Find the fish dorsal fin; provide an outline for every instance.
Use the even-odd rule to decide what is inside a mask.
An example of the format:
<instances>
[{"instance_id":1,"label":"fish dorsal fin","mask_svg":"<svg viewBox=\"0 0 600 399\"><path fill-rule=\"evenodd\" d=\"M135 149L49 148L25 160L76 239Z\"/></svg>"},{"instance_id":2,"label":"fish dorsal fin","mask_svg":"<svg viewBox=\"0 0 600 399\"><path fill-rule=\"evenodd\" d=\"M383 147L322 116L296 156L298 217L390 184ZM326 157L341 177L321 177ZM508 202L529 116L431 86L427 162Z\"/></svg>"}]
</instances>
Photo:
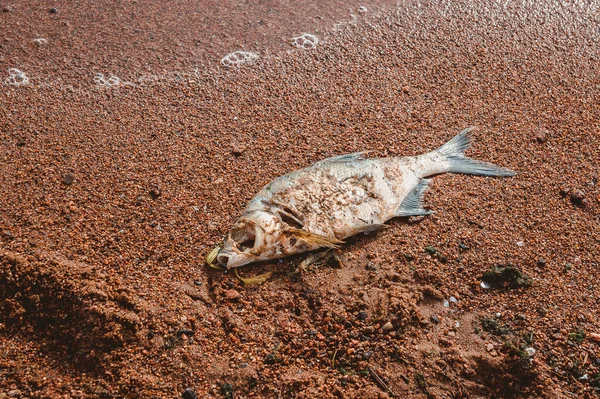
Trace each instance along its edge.
<instances>
[{"instance_id":1,"label":"fish dorsal fin","mask_svg":"<svg viewBox=\"0 0 600 399\"><path fill-rule=\"evenodd\" d=\"M341 155L336 156L327 158L317 162L316 164L334 163L339 162L350 162L365 159L365 155L371 151L363 151L359 152Z\"/></svg>"},{"instance_id":2,"label":"fish dorsal fin","mask_svg":"<svg viewBox=\"0 0 600 399\"><path fill-rule=\"evenodd\" d=\"M404 199L396 212L396 216L403 217L409 216L428 215L435 212L423 208L423 197L428 188L431 179L421 179L418 184L414 187Z\"/></svg>"}]
</instances>

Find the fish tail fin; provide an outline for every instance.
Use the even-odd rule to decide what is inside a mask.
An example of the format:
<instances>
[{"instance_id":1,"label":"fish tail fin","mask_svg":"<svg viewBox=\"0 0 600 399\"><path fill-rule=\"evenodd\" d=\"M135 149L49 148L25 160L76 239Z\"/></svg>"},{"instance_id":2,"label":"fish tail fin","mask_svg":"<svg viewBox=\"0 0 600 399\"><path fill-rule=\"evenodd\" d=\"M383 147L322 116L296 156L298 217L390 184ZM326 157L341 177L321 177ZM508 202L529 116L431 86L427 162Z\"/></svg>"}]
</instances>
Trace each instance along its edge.
<instances>
[{"instance_id":1,"label":"fish tail fin","mask_svg":"<svg viewBox=\"0 0 600 399\"><path fill-rule=\"evenodd\" d=\"M517 173L509 169L497 166L493 164L476 160L465 156L464 153L469 147L472 141L472 137L471 133L475 128L469 127L461 132L435 151L442 155L448 163L448 172L454 173L475 175L495 177L506 177L513 176Z\"/></svg>"}]
</instances>

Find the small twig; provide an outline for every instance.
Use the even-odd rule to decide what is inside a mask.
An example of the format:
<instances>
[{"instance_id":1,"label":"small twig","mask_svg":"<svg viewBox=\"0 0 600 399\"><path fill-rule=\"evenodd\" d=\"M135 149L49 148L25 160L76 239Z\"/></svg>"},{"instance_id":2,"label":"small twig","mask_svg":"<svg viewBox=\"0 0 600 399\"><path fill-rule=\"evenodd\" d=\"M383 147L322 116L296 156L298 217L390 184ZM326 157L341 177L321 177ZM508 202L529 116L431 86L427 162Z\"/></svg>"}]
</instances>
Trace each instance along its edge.
<instances>
[{"instance_id":1,"label":"small twig","mask_svg":"<svg viewBox=\"0 0 600 399\"><path fill-rule=\"evenodd\" d=\"M392 397L396 397L396 395L371 366L367 366L367 370L368 370L370 375L374 381L378 384L380 388L386 392Z\"/></svg>"},{"instance_id":2,"label":"small twig","mask_svg":"<svg viewBox=\"0 0 600 399\"><path fill-rule=\"evenodd\" d=\"M335 359L338 352L338 350L337 348L333 354L331 362L331 367L334 368L335 368Z\"/></svg>"}]
</instances>

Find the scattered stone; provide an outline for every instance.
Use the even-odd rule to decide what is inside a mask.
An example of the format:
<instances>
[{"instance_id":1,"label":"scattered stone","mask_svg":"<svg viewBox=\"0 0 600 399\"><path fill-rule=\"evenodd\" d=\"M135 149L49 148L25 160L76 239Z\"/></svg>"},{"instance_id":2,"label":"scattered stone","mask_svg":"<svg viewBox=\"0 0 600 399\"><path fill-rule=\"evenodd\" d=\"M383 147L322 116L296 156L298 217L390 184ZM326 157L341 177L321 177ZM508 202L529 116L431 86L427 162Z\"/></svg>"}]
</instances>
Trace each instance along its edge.
<instances>
[{"instance_id":1,"label":"scattered stone","mask_svg":"<svg viewBox=\"0 0 600 399\"><path fill-rule=\"evenodd\" d=\"M425 248L425 252L430 255L434 258L439 260L442 264L447 262L447 257L442 254L439 250L432 246L428 246Z\"/></svg>"},{"instance_id":2,"label":"scattered stone","mask_svg":"<svg viewBox=\"0 0 600 399\"><path fill-rule=\"evenodd\" d=\"M244 152L245 152L246 148L243 144L239 143L234 143L232 147L232 154L237 157L241 156Z\"/></svg>"},{"instance_id":3,"label":"scattered stone","mask_svg":"<svg viewBox=\"0 0 600 399\"><path fill-rule=\"evenodd\" d=\"M511 330L505 325L501 325L499 321L495 318L491 317L486 317L481 320L482 329L487 332L494 335L500 336L508 334Z\"/></svg>"},{"instance_id":4,"label":"scattered stone","mask_svg":"<svg viewBox=\"0 0 600 399\"><path fill-rule=\"evenodd\" d=\"M447 308L451 307L450 306L450 302L448 300L444 299L443 302L443 306Z\"/></svg>"},{"instance_id":5,"label":"scattered stone","mask_svg":"<svg viewBox=\"0 0 600 399\"><path fill-rule=\"evenodd\" d=\"M578 207L585 208L589 206L589 201L586 197L585 193L581 190L578 189L576 190L571 191L570 195L570 199L571 203Z\"/></svg>"},{"instance_id":6,"label":"scattered stone","mask_svg":"<svg viewBox=\"0 0 600 399\"><path fill-rule=\"evenodd\" d=\"M67 175L63 177L63 183L69 185L75 180L75 176L72 174L67 174Z\"/></svg>"},{"instance_id":7,"label":"scattered stone","mask_svg":"<svg viewBox=\"0 0 600 399\"><path fill-rule=\"evenodd\" d=\"M596 342L600 342L600 333L589 333L589 338L592 340Z\"/></svg>"},{"instance_id":8,"label":"scattered stone","mask_svg":"<svg viewBox=\"0 0 600 399\"><path fill-rule=\"evenodd\" d=\"M231 383L224 383L221 387L221 392L223 395L225 399L232 399L235 397L234 393L234 389Z\"/></svg>"},{"instance_id":9,"label":"scattered stone","mask_svg":"<svg viewBox=\"0 0 600 399\"><path fill-rule=\"evenodd\" d=\"M382 328L383 332L387 332L385 333L392 331L394 328L393 324L389 321L385 323Z\"/></svg>"},{"instance_id":10,"label":"scattered stone","mask_svg":"<svg viewBox=\"0 0 600 399\"><path fill-rule=\"evenodd\" d=\"M511 288L526 287L530 286L532 283L531 278L523 274L517 267L509 265L505 266L497 265L490 270L485 272L481 278L483 282L485 282L496 288L503 288L507 286Z\"/></svg>"},{"instance_id":11,"label":"scattered stone","mask_svg":"<svg viewBox=\"0 0 600 399\"><path fill-rule=\"evenodd\" d=\"M548 132L546 129L539 129L535 137L535 140L536 142L541 144L547 142Z\"/></svg>"},{"instance_id":12,"label":"scattered stone","mask_svg":"<svg viewBox=\"0 0 600 399\"><path fill-rule=\"evenodd\" d=\"M470 247L469 247L462 242L459 242L459 249L463 251L466 251L470 249Z\"/></svg>"},{"instance_id":13,"label":"scattered stone","mask_svg":"<svg viewBox=\"0 0 600 399\"><path fill-rule=\"evenodd\" d=\"M39 47L44 45L47 44L47 39L43 38L35 38L33 41L34 44Z\"/></svg>"},{"instance_id":14,"label":"scattered stone","mask_svg":"<svg viewBox=\"0 0 600 399\"><path fill-rule=\"evenodd\" d=\"M193 330L185 329L181 329L176 332L176 335L179 337L185 336L189 337L193 336L195 332Z\"/></svg>"},{"instance_id":15,"label":"scattered stone","mask_svg":"<svg viewBox=\"0 0 600 399\"><path fill-rule=\"evenodd\" d=\"M182 398L183 399L196 399L198 398L196 394L192 389L188 388L186 388L181 396Z\"/></svg>"},{"instance_id":16,"label":"scattered stone","mask_svg":"<svg viewBox=\"0 0 600 399\"><path fill-rule=\"evenodd\" d=\"M584 340L586 336L585 332L579 330L568 334L568 340L572 341L573 342L580 343Z\"/></svg>"},{"instance_id":17,"label":"scattered stone","mask_svg":"<svg viewBox=\"0 0 600 399\"><path fill-rule=\"evenodd\" d=\"M160 197L162 193L161 192L159 188L160 187L154 186L156 187L151 188L149 192L150 197L154 200L155 200Z\"/></svg>"},{"instance_id":18,"label":"scattered stone","mask_svg":"<svg viewBox=\"0 0 600 399\"><path fill-rule=\"evenodd\" d=\"M452 303L456 304L458 302L456 298L454 296L450 296L449 298L449 302Z\"/></svg>"},{"instance_id":19,"label":"scattered stone","mask_svg":"<svg viewBox=\"0 0 600 399\"><path fill-rule=\"evenodd\" d=\"M225 291L225 295L227 299L237 299L242 296L241 295L239 292L233 289L229 289Z\"/></svg>"},{"instance_id":20,"label":"scattered stone","mask_svg":"<svg viewBox=\"0 0 600 399\"><path fill-rule=\"evenodd\" d=\"M362 354L362 358L365 360L369 360L371 358L374 353L374 352L370 350L367 350Z\"/></svg>"},{"instance_id":21,"label":"scattered stone","mask_svg":"<svg viewBox=\"0 0 600 399\"><path fill-rule=\"evenodd\" d=\"M482 282L480 284L481 288L486 289L490 289L491 287L491 286L488 282L484 281L480 281Z\"/></svg>"},{"instance_id":22,"label":"scattered stone","mask_svg":"<svg viewBox=\"0 0 600 399\"><path fill-rule=\"evenodd\" d=\"M439 324L440 322L440 320L438 316L434 314L432 314L430 318L431 322L436 323L434 324Z\"/></svg>"},{"instance_id":23,"label":"scattered stone","mask_svg":"<svg viewBox=\"0 0 600 399\"><path fill-rule=\"evenodd\" d=\"M360 311L357 316L358 320L362 321L366 320L368 316L366 312L362 311Z\"/></svg>"},{"instance_id":24,"label":"scattered stone","mask_svg":"<svg viewBox=\"0 0 600 399\"><path fill-rule=\"evenodd\" d=\"M535 355L536 351L533 347L526 347L524 350L524 351L528 358L529 357L533 357Z\"/></svg>"},{"instance_id":25,"label":"scattered stone","mask_svg":"<svg viewBox=\"0 0 600 399\"><path fill-rule=\"evenodd\" d=\"M270 365L275 364L275 356L273 354L269 353L270 354L267 354L264 360L264 363Z\"/></svg>"},{"instance_id":26,"label":"scattered stone","mask_svg":"<svg viewBox=\"0 0 600 399\"><path fill-rule=\"evenodd\" d=\"M537 261L537 265L540 267L545 267L547 263L545 259L543 258L539 258Z\"/></svg>"},{"instance_id":27,"label":"scattered stone","mask_svg":"<svg viewBox=\"0 0 600 399\"><path fill-rule=\"evenodd\" d=\"M58 9L53 7L54 8L50 8L49 11L51 14L55 14L58 13Z\"/></svg>"},{"instance_id":28,"label":"scattered stone","mask_svg":"<svg viewBox=\"0 0 600 399\"><path fill-rule=\"evenodd\" d=\"M363 14L367 12L368 11L367 7L363 6L359 6L357 11L359 12L357 13Z\"/></svg>"},{"instance_id":29,"label":"scattered stone","mask_svg":"<svg viewBox=\"0 0 600 399\"><path fill-rule=\"evenodd\" d=\"M486 346L486 350L489 352L492 352L490 351L494 350L494 344L490 343L489 342Z\"/></svg>"},{"instance_id":30,"label":"scattered stone","mask_svg":"<svg viewBox=\"0 0 600 399\"><path fill-rule=\"evenodd\" d=\"M7 13L12 11L12 8L9 6L5 6L2 8L2 12L3 12Z\"/></svg>"}]
</instances>

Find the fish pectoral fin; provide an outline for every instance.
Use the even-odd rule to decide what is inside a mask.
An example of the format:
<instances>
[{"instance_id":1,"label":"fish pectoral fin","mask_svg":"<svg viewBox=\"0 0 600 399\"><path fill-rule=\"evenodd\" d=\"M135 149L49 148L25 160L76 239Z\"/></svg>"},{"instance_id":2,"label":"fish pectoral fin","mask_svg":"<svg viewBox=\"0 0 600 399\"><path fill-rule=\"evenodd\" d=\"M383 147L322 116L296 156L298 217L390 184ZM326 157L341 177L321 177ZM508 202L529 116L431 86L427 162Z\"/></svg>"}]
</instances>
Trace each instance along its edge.
<instances>
[{"instance_id":1,"label":"fish pectoral fin","mask_svg":"<svg viewBox=\"0 0 600 399\"><path fill-rule=\"evenodd\" d=\"M358 228L358 233L361 233L368 234L375 231L383 229L389 228L389 226L385 224L373 223L369 223L371 224L366 224Z\"/></svg>"},{"instance_id":2,"label":"fish pectoral fin","mask_svg":"<svg viewBox=\"0 0 600 399\"><path fill-rule=\"evenodd\" d=\"M321 235L309 232L305 230L293 228L289 228L285 230L286 234L291 235L308 243L319 247L338 248L340 244L345 243L335 238L331 238Z\"/></svg>"},{"instance_id":3,"label":"fish pectoral fin","mask_svg":"<svg viewBox=\"0 0 600 399\"><path fill-rule=\"evenodd\" d=\"M424 209L423 200L424 195L428 188L431 179L421 179L418 184L414 187L404 199L394 215L400 217L424 215L428 215L434 213L434 211Z\"/></svg>"}]
</instances>

